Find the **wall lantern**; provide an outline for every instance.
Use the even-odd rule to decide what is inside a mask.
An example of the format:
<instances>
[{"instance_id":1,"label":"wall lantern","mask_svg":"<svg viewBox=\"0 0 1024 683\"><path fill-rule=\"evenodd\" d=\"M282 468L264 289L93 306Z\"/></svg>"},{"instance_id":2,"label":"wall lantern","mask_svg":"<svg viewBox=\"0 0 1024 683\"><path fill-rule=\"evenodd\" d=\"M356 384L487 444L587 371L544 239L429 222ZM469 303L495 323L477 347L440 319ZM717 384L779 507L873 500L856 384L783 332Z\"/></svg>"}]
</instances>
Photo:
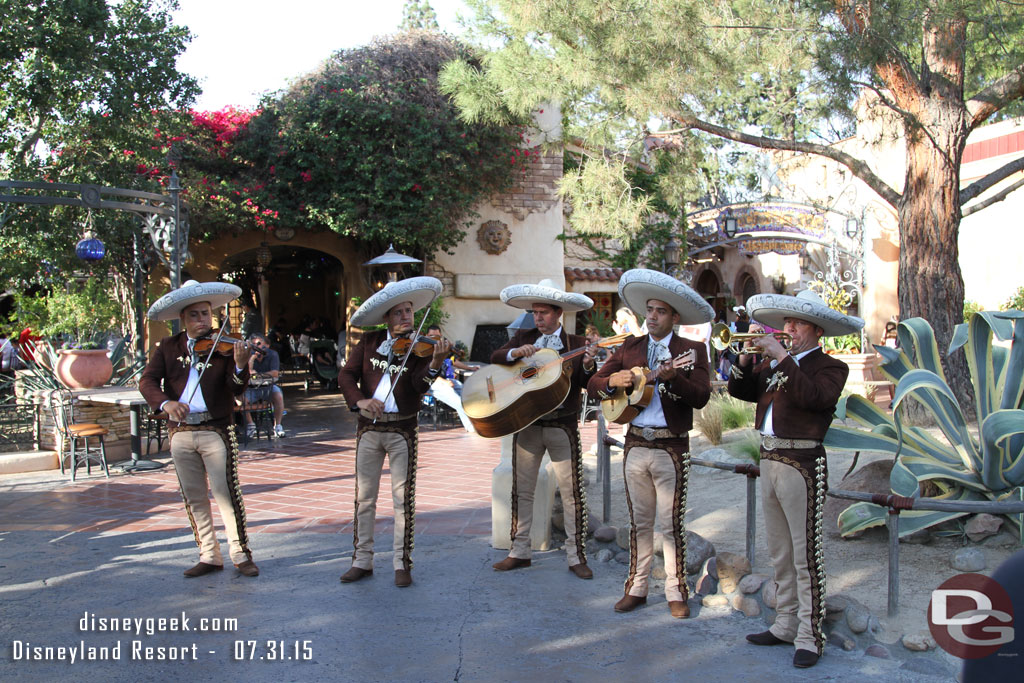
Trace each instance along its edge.
<instances>
[{"instance_id":1,"label":"wall lantern","mask_svg":"<svg viewBox=\"0 0 1024 683\"><path fill-rule=\"evenodd\" d=\"M735 237L737 233L738 223L736 218L732 216L727 216L724 220L724 225L723 232L728 239L731 239Z\"/></svg>"},{"instance_id":2,"label":"wall lantern","mask_svg":"<svg viewBox=\"0 0 1024 683\"><path fill-rule=\"evenodd\" d=\"M845 234L851 239L856 238L860 232L860 223L858 219L854 218L847 218L845 226Z\"/></svg>"}]
</instances>

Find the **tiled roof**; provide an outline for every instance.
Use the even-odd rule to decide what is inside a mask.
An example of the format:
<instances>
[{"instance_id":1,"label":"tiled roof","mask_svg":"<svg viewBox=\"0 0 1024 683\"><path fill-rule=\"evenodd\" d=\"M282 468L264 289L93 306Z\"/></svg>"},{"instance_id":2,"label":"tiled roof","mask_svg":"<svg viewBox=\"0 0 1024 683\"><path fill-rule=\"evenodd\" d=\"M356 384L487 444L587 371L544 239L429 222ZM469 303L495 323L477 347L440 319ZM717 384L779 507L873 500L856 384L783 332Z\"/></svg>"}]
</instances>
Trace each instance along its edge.
<instances>
[{"instance_id":1,"label":"tiled roof","mask_svg":"<svg viewBox=\"0 0 1024 683\"><path fill-rule=\"evenodd\" d=\"M564 273L567 284L579 281L617 282L625 270L621 268L591 268L565 267Z\"/></svg>"}]
</instances>

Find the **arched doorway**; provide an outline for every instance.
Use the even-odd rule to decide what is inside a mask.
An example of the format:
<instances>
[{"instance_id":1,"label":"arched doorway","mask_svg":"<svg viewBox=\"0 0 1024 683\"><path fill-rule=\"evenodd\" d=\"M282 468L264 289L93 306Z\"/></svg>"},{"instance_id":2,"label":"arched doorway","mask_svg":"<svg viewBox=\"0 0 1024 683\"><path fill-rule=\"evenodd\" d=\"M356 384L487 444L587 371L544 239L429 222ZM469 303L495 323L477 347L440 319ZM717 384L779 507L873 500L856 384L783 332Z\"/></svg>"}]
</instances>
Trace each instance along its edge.
<instances>
[{"instance_id":1,"label":"arched doorway","mask_svg":"<svg viewBox=\"0 0 1024 683\"><path fill-rule=\"evenodd\" d=\"M725 298L719 296L721 289L721 282L717 274L712 270L706 268L698 277L694 289L714 308L716 319L726 304Z\"/></svg>"},{"instance_id":2,"label":"arched doorway","mask_svg":"<svg viewBox=\"0 0 1024 683\"><path fill-rule=\"evenodd\" d=\"M338 331L345 327L345 303L348 298L345 288L344 267L340 260L330 254L314 249L298 246L274 245L269 247L271 258L260 277L257 266L257 248L248 249L226 258L219 269L225 279L232 281L243 289L243 295L252 297L263 316L267 330L280 323L287 332L297 331L311 319L320 318L330 337L336 340ZM231 310L233 323L237 313L234 305Z\"/></svg>"}]
</instances>

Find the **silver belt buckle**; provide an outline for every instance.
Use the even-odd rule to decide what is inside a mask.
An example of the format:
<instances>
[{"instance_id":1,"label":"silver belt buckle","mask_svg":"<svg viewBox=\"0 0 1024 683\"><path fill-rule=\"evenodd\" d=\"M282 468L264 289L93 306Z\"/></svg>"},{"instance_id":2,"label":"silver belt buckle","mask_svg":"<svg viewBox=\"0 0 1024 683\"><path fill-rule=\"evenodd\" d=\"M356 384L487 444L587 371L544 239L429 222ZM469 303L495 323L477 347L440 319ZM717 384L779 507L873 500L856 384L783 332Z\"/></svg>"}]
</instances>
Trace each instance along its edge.
<instances>
[{"instance_id":1,"label":"silver belt buckle","mask_svg":"<svg viewBox=\"0 0 1024 683\"><path fill-rule=\"evenodd\" d=\"M195 425L200 424L209 418L209 411L194 413L187 413L184 423L190 425Z\"/></svg>"},{"instance_id":2,"label":"silver belt buckle","mask_svg":"<svg viewBox=\"0 0 1024 683\"><path fill-rule=\"evenodd\" d=\"M642 428L642 439L649 441L653 441L655 437L655 428L648 426Z\"/></svg>"}]
</instances>

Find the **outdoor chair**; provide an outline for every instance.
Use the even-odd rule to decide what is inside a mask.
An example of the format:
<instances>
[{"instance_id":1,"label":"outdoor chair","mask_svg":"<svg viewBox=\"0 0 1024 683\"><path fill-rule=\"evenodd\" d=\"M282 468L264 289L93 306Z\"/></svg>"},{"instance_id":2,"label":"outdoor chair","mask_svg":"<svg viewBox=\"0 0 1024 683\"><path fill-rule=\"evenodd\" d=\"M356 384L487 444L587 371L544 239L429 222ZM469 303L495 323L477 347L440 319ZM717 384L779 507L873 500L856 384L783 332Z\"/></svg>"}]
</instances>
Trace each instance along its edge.
<instances>
[{"instance_id":1,"label":"outdoor chair","mask_svg":"<svg viewBox=\"0 0 1024 683\"><path fill-rule=\"evenodd\" d=\"M420 413L419 413L421 420L425 419L429 419L432 423L434 430L437 430L439 422L448 425L455 425L459 421L456 413L450 406L436 399L429 390L422 398Z\"/></svg>"},{"instance_id":2,"label":"outdoor chair","mask_svg":"<svg viewBox=\"0 0 1024 683\"><path fill-rule=\"evenodd\" d=\"M91 465L94 461L102 466L105 474L109 479L109 471L106 458L104 438L110 430L100 424L77 422L74 413L74 400L70 390L58 389L47 393L47 402L54 422L58 437L58 451L61 473L65 473L65 458L70 468L71 482L75 481L77 468L84 463L87 470L87 474L91 474ZM94 440L94 445L90 446L89 439ZM95 444L98 440L98 448Z\"/></svg>"},{"instance_id":3,"label":"outdoor chair","mask_svg":"<svg viewBox=\"0 0 1024 683\"><path fill-rule=\"evenodd\" d=\"M255 438L259 441L261 432L269 442L271 441L274 421L272 404L269 399L265 400L247 401L244 393L239 404L235 405L236 423L239 427L239 434L243 444L247 446L249 439L245 414L251 415L255 430Z\"/></svg>"}]
</instances>

